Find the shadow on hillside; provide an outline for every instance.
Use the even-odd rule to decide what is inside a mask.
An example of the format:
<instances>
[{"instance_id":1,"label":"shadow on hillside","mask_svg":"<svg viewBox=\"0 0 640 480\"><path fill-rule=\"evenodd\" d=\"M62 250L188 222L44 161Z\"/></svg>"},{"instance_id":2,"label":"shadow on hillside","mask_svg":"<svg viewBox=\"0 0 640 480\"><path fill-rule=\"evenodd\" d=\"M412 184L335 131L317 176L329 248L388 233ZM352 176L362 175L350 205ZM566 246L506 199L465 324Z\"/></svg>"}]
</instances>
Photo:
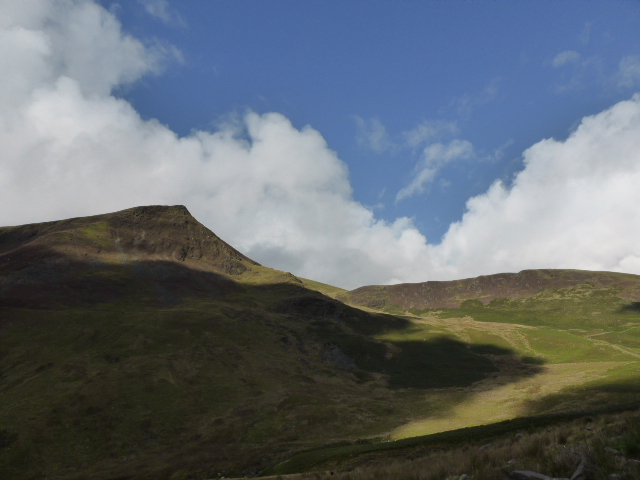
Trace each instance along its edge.
<instances>
[{"instance_id":1,"label":"shadow on hillside","mask_svg":"<svg viewBox=\"0 0 640 480\"><path fill-rule=\"evenodd\" d=\"M618 311L620 313L632 312L635 313L640 313L640 302L631 302L631 303L621 306Z\"/></svg>"},{"instance_id":2,"label":"shadow on hillside","mask_svg":"<svg viewBox=\"0 0 640 480\"><path fill-rule=\"evenodd\" d=\"M468 344L445 337L441 337L436 339L427 341L393 342L401 351L390 358L380 357L369 362L364 363L363 368L380 373L389 374L389 387L393 389L398 388L407 388L426 389L456 387L467 387L493 373L498 372L498 368L487 358L473 351Z\"/></svg>"},{"instance_id":3,"label":"shadow on hillside","mask_svg":"<svg viewBox=\"0 0 640 480\"><path fill-rule=\"evenodd\" d=\"M26 247L0 257L0 274L3 278L3 287L0 291L0 306L43 309L76 306L93 306L130 300L147 305L177 305L186 298L195 297L219 299L232 292L240 290L240 286L224 275L213 272L193 269L174 261L135 261L124 263L109 263L98 260L63 254L46 246Z\"/></svg>"},{"instance_id":4,"label":"shadow on hillside","mask_svg":"<svg viewBox=\"0 0 640 480\"><path fill-rule=\"evenodd\" d=\"M538 374L543 370L542 362L532 362L528 359L517 356L513 350L493 345L473 345L444 336L422 341L403 341L378 340L376 336L402 331L414 327L413 323L405 318L388 314L367 312L350 306L295 284L275 284L249 287L252 293L271 300L270 308L277 313L302 321L311 336L320 340L327 346L337 346L356 366L352 369L361 380L371 380L373 374L383 374L388 380L388 387L392 389L429 389L455 387L468 387L490 375L498 374L500 370L488 356L510 357L509 363L508 382Z\"/></svg>"},{"instance_id":5,"label":"shadow on hillside","mask_svg":"<svg viewBox=\"0 0 640 480\"><path fill-rule=\"evenodd\" d=\"M333 370L353 373L359 382L366 382L382 375L391 389L427 389L468 386L500 371L490 356L512 356L520 368L510 369L509 380L537 374L544 367L523 362L511 350L491 345L473 345L444 336L426 341L390 341L377 339L380 335L405 331L414 325L409 319L388 314L368 312L355 308L296 283L240 284L221 274L192 268L183 263L172 261L137 261L120 264L107 263L63 255L40 248L21 262L14 259L14 265L21 267L10 270L11 262L5 262L1 272L5 277L4 289L0 293L0 306L44 309L51 308L122 306L126 308L147 308L178 309L198 303L217 302L243 309L252 309L251 318L279 316L282 320L277 329L297 328L306 343L315 343L315 352L320 352L322 362Z\"/></svg>"},{"instance_id":6,"label":"shadow on hillside","mask_svg":"<svg viewBox=\"0 0 640 480\"><path fill-rule=\"evenodd\" d=\"M415 324L405 318L359 310L294 282L253 285L237 283L226 276L172 261L141 261L113 264L38 249L21 258L0 257L0 326L5 342L0 351L0 388L17 396L28 379L30 388L45 388L54 396L32 395L46 416L34 417L27 402L17 402L28 421L20 430L20 442L29 440L30 431L47 431L49 442L67 443L71 459L73 442L64 426L71 417L77 431L82 428L108 439L121 434L118 443L138 452L151 452L157 442L179 452L183 441L193 442L193 449L212 450L207 438L236 445L214 461L249 468L264 467L260 458L273 458L271 453L240 461L241 453L250 447L247 434L279 446L294 440L296 450L327 438L345 438L368 427L373 434L395 427L424 404L427 390L453 387L439 404L423 408L442 413L473 395L471 384L500 373L503 384L540 372L543 366L525 363L513 351L491 345L474 345L442 336L425 341L381 341L380 335L409 331ZM96 439L97 456L122 448ZM204 418L206 437L194 436L193 425ZM11 427L0 439L7 444L19 427ZM19 358L8 357L11 350L20 351ZM51 389L49 382L56 382L64 388ZM147 420L144 415L152 411L157 418Z\"/></svg>"},{"instance_id":7,"label":"shadow on hillside","mask_svg":"<svg viewBox=\"0 0 640 480\"><path fill-rule=\"evenodd\" d=\"M622 405L640 401L640 376L625 379L565 389L561 392L546 396L538 400L529 402L523 415L536 415L550 413L577 411Z\"/></svg>"},{"instance_id":8,"label":"shadow on hillside","mask_svg":"<svg viewBox=\"0 0 640 480\"><path fill-rule=\"evenodd\" d=\"M511 369L510 376L514 379L538 374L543 367L520 361L514 351L491 345L472 345L445 336L427 341L381 341L375 336L409 329L413 324L408 319L388 314L367 312L350 306L296 283L240 284L221 274L192 268L177 261L138 261L116 264L63 255L45 247L29 250L23 248L19 258L7 258L0 271L5 281L0 296L0 307L36 308L91 307L109 304L144 307L177 308L194 300L207 302L211 301L237 305L270 315L276 314L301 326L319 347L326 363L335 368L350 371L362 382L374 379L372 374L380 374L388 378L388 387L392 389L427 389L451 387L466 387L500 371L487 355L513 356L522 368Z\"/></svg>"}]
</instances>

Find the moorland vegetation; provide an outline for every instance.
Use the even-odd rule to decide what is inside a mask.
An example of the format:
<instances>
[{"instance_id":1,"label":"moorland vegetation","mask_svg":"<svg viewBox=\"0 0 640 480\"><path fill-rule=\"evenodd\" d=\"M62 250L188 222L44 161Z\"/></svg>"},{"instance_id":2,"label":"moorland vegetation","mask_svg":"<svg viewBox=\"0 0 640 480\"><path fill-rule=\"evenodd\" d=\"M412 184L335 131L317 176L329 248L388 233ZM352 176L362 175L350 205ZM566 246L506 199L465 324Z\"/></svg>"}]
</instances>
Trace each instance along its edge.
<instances>
[{"instance_id":1,"label":"moorland vegetation","mask_svg":"<svg viewBox=\"0 0 640 480\"><path fill-rule=\"evenodd\" d=\"M0 229L0 470L3 478L28 479L203 478L295 474L348 479L389 478L499 478L505 468L533 469L564 477L579 459L562 450L563 445L590 457L596 475L635 475L623 462L637 457L637 404L640 394L640 276L567 270L535 270L449 282L364 287L350 292L257 264L217 237L181 207L137 207L111 214Z\"/></svg>"}]
</instances>

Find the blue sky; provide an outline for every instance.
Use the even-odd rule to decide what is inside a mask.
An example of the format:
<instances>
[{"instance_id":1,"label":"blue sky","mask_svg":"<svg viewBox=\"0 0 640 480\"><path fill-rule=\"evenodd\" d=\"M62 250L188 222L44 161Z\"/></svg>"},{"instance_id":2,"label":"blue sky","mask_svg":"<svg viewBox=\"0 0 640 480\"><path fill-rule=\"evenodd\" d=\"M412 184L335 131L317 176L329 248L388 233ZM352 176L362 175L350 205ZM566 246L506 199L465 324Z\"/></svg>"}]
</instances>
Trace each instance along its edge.
<instances>
[{"instance_id":1,"label":"blue sky","mask_svg":"<svg viewBox=\"0 0 640 480\"><path fill-rule=\"evenodd\" d=\"M203 2L107 2L127 29L148 42L159 41L179 48L184 62L170 65L160 76L148 77L122 93L145 118L156 118L183 136L193 129L209 129L232 112L281 112L298 128L308 125L319 131L348 167L356 201L375 208L377 215L390 221L399 216L411 216L428 239L438 241L452 222L461 219L467 198L484 192L497 177L509 181L522 167L521 152L543 138L564 139L580 119L630 97L638 85L621 86L616 78L622 58L640 55L640 3L628 1L558 1L536 2L506 1L319 1L313 2L236 0ZM455 138L465 139L473 144L474 156L445 165L421 192L396 203L396 194L409 183L425 144ZM413 147L403 135L426 122L449 124L456 127ZM156 6L159 16L150 15L145 7ZM366 138L384 128L385 136Z\"/></svg>"},{"instance_id":2,"label":"blue sky","mask_svg":"<svg viewBox=\"0 0 640 480\"><path fill-rule=\"evenodd\" d=\"M367 284L448 279L532 268L575 268L640 273L640 133L640 1L312 1L30 0L5 0L0 6L0 156L0 224L11 225L101 213L146 204L183 204L208 227L237 248L263 264L348 288Z\"/></svg>"}]
</instances>

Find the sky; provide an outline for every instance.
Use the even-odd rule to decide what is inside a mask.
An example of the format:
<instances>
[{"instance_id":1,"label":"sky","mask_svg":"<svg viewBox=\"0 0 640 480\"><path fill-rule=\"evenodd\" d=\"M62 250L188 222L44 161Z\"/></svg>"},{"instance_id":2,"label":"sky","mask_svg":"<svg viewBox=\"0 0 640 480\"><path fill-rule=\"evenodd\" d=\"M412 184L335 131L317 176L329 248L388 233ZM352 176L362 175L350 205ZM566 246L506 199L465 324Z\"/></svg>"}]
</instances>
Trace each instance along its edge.
<instances>
[{"instance_id":1,"label":"sky","mask_svg":"<svg viewBox=\"0 0 640 480\"><path fill-rule=\"evenodd\" d=\"M261 264L342 287L463 278L533 268L572 268L640 273L640 1L604 0L505 1L213 0L207 2L159 0L0 0L0 225L15 225L110 212L139 205L180 204L224 240Z\"/></svg>"}]
</instances>

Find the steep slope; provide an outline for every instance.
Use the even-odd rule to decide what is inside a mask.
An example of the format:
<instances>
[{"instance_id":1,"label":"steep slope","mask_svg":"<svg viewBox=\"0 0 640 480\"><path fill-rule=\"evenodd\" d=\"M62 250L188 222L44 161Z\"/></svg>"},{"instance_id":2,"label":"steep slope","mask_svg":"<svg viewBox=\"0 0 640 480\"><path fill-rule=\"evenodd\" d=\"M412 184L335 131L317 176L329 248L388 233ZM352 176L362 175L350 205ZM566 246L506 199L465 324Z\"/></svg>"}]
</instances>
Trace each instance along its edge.
<instances>
[{"instance_id":1,"label":"steep slope","mask_svg":"<svg viewBox=\"0 0 640 480\"><path fill-rule=\"evenodd\" d=\"M109 214L13 227L0 228L0 254L6 255L37 248L47 248L72 257L98 259L108 261L125 261L139 258L188 262L201 262L199 266L230 274L238 274L247 269L247 265L258 265L220 239L195 219L184 206L153 206L137 207Z\"/></svg>"},{"instance_id":2,"label":"steep slope","mask_svg":"<svg viewBox=\"0 0 640 480\"><path fill-rule=\"evenodd\" d=\"M129 209L109 214L0 229L0 301L4 305L46 306L55 304L109 302L128 294L138 295L140 289L131 290L115 273L123 266L128 266L132 274L149 287L153 283L159 295L168 298L198 287L194 284L206 276L188 276L178 280L177 269L184 267L193 271L237 276L259 265L234 249L193 218L184 206L149 206ZM215 283L226 284L224 277L220 275Z\"/></svg>"},{"instance_id":3,"label":"steep slope","mask_svg":"<svg viewBox=\"0 0 640 480\"><path fill-rule=\"evenodd\" d=\"M640 390L640 316L638 312L638 277L614 273L542 270L448 282L364 288L349 292L262 266L238 252L193 218L184 207L151 206L91 217L0 229L0 477L20 479L212 478L234 474L253 474L285 461L296 453L330 444L363 444L513 418L523 414L569 410L637 400ZM339 298L368 309L346 305Z\"/></svg>"},{"instance_id":4,"label":"steep slope","mask_svg":"<svg viewBox=\"0 0 640 480\"><path fill-rule=\"evenodd\" d=\"M184 207L140 207L105 215L0 229L0 470L6 478L207 478L234 473L255 473L296 451L324 443L386 434L417 414L444 408L425 401L426 392L451 390L458 401L466 398L463 389L502 372L492 358L463 341L437 336L421 342L381 338L413 328L410 320L356 309L318 292L340 293L333 288L258 265L219 239L192 217ZM536 374L536 366L523 364L507 381ZM511 354L510 349L496 348L491 353Z\"/></svg>"}]
</instances>

